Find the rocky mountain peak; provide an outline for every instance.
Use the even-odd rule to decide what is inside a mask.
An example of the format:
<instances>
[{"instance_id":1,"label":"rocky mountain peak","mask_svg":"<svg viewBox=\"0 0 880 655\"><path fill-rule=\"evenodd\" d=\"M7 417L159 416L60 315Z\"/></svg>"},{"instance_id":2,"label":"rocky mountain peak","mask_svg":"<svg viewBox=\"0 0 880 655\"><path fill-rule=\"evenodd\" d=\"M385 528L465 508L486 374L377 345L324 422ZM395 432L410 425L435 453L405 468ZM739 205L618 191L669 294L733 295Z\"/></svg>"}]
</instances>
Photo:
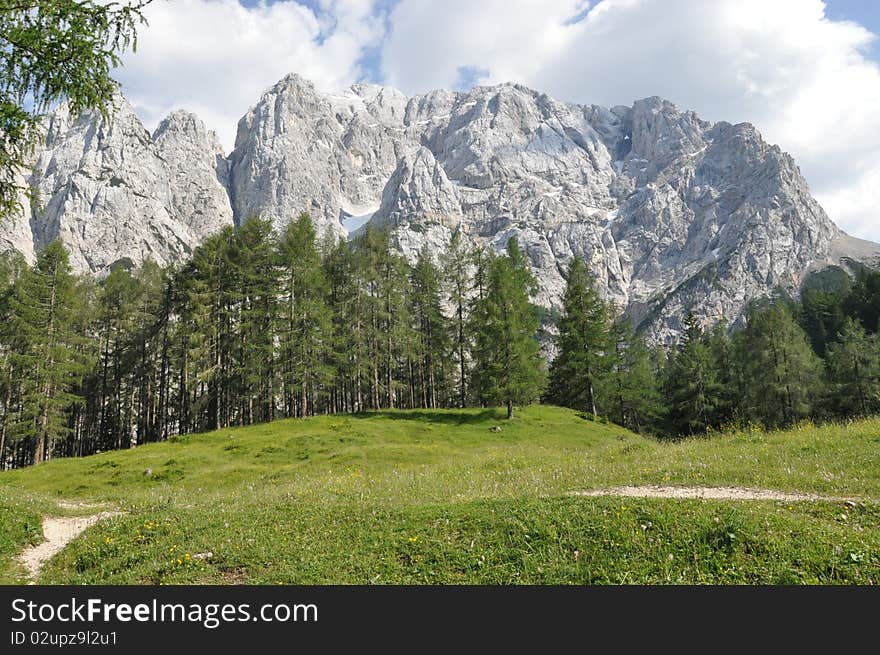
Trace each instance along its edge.
<instances>
[{"instance_id":1,"label":"rocky mountain peak","mask_svg":"<svg viewBox=\"0 0 880 655\"><path fill-rule=\"evenodd\" d=\"M30 254L56 236L65 239L77 269L99 273L122 258L135 264L149 257L163 263L181 259L209 233L255 214L271 219L278 228L308 210L320 232L343 237L367 223L387 227L400 250L413 260L425 246L437 253L458 228L474 243L501 249L515 236L531 260L539 285L534 301L549 309L559 307L567 265L574 256L585 260L603 293L656 342L672 342L680 332L684 315L692 311L707 326L720 320L736 323L748 302L780 288L795 294L807 272L851 258L871 259L880 247L847 238L816 203L793 159L748 124L711 123L658 97L643 98L626 107L567 104L516 83L477 87L465 92L438 90L410 98L393 88L361 83L339 93L324 93L304 77L292 73L270 87L239 122L234 151L225 157L213 133L192 113L173 111L150 136L123 98L110 120L92 114L72 119L63 106L48 120L45 146L37 155L29 181L43 200L0 233L0 242Z\"/></svg>"}]
</instances>

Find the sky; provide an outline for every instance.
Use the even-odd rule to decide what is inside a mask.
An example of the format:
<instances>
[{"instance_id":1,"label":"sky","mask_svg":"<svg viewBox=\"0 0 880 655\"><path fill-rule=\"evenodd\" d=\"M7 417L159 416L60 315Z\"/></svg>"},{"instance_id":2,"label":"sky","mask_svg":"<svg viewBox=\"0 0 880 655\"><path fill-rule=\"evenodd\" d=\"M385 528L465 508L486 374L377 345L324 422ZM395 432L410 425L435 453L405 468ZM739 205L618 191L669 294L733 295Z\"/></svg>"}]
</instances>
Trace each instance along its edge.
<instances>
[{"instance_id":1,"label":"sky","mask_svg":"<svg viewBox=\"0 0 880 655\"><path fill-rule=\"evenodd\" d=\"M147 9L148 26L140 28L137 52L126 54L115 76L149 130L173 109L186 109L199 115L220 137L227 152L233 148L237 122L268 88L289 72L299 72L325 91L341 90L356 82L386 83L412 95L438 88L466 89L477 84L519 82L563 101L614 106L657 94L712 121L752 122L767 139L793 155L817 198L834 221L854 236L880 241L880 3L872 0L421 0L155 0Z\"/></svg>"}]
</instances>

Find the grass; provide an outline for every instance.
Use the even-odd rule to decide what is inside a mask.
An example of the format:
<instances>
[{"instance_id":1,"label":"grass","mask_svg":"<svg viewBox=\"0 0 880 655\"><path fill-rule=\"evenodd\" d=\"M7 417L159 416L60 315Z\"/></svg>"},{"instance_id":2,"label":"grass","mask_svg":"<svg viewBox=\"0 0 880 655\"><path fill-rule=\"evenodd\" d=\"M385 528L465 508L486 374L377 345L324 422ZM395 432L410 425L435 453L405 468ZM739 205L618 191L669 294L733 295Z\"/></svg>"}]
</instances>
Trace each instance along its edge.
<instances>
[{"instance_id":1,"label":"grass","mask_svg":"<svg viewBox=\"0 0 880 655\"><path fill-rule=\"evenodd\" d=\"M0 474L0 581L22 581L11 554L39 538L38 515L58 513L57 499L112 503L126 513L92 528L46 564L40 583L402 583L529 584L636 583L875 583L880 574L880 420L819 427L805 426L781 433L744 432L663 444L561 408L537 406L524 409L509 422L496 410L394 411L290 421L179 438L172 441L78 459L55 460L33 468ZM856 503L634 499L568 496L571 491L624 484L739 486L798 491L853 498Z\"/></svg>"}]
</instances>

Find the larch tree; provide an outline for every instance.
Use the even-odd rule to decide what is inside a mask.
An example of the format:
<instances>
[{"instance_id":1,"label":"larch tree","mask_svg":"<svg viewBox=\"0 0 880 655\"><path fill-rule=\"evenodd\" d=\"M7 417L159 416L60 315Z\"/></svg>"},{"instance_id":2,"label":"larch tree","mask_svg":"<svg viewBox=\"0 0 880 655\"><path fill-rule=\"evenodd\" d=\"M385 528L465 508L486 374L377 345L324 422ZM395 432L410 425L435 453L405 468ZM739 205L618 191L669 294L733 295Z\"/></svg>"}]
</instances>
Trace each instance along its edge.
<instances>
[{"instance_id":1,"label":"larch tree","mask_svg":"<svg viewBox=\"0 0 880 655\"><path fill-rule=\"evenodd\" d=\"M67 253L59 241L54 241L45 248L34 265L17 280L10 304L10 313L17 338L16 348L12 355L16 367L22 374L21 407L14 429L20 438L33 438L33 462L38 463L52 457L54 442L69 432L67 410L75 399L72 390L85 365L76 344L84 337L72 329L77 323L75 314L84 310L77 296L77 286L69 265Z\"/></svg>"},{"instance_id":2,"label":"larch tree","mask_svg":"<svg viewBox=\"0 0 880 655\"><path fill-rule=\"evenodd\" d=\"M40 125L44 114L58 102L67 101L72 113L77 115L86 110L98 110L107 115L112 109L112 101L118 85L111 77L111 71L121 63L120 54L136 44L136 28L145 21L142 10L151 0L123 3L94 0L0 0L0 219L16 210L22 190L17 182L40 134Z\"/></svg>"},{"instance_id":3,"label":"larch tree","mask_svg":"<svg viewBox=\"0 0 880 655\"><path fill-rule=\"evenodd\" d=\"M449 245L442 258L442 265L447 296L453 309L455 356L458 369L458 401L460 408L467 405L467 386L468 368L467 359L469 347L469 340L467 330L467 309L472 288L469 272L472 256L465 244L460 229L452 233Z\"/></svg>"},{"instance_id":4,"label":"larch tree","mask_svg":"<svg viewBox=\"0 0 880 655\"><path fill-rule=\"evenodd\" d=\"M636 432L653 431L665 410L664 400L659 386L660 372L652 353L641 336L636 333L629 320L621 320L612 327L611 334L613 341L613 351L610 370L599 380L602 402L600 411L614 422Z\"/></svg>"},{"instance_id":5,"label":"larch tree","mask_svg":"<svg viewBox=\"0 0 880 655\"><path fill-rule=\"evenodd\" d=\"M442 310L442 281L440 272L429 249L426 245L420 253L419 258L411 273L411 312L414 322L417 358L415 370L410 371L411 382L417 376L419 392L418 398L411 398L411 406L418 404L425 408L438 408L446 396L446 383L450 350L449 332L447 328L447 322Z\"/></svg>"},{"instance_id":6,"label":"larch tree","mask_svg":"<svg viewBox=\"0 0 880 655\"><path fill-rule=\"evenodd\" d=\"M611 313L604 300L600 297L582 259L574 257L569 266L566 289L564 294L562 315L558 323L559 333L557 340L558 354L550 368L549 396L552 401L561 405L589 412L594 416L598 415L596 395L597 383L611 368L615 352L612 330Z\"/></svg>"},{"instance_id":7,"label":"larch tree","mask_svg":"<svg viewBox=\"0 0 880 655\"><path fill-rule=\"evenodd\" d=\"M491 258L483 299L479 300L471 317L475 339L474 388L483 404L502 404L506 407L508 420L512 417L514 405L529 404L539 397L545 382L545 372L536 333L540 325L537 313L529 300L529 292L534 288L534 279L529 270L527 260L512 237L508 243L508 255Z\"/></svg>"},{"instance_id":8,"label":"larch tree","mask_svg":"<svg viewBox=\"0 0 880 655\"><path fill-rule=\"evenodd\" d=\"M295 221L290 223L281 234L277 247L282 297L279 314L280 324L280 349L279 353L285 411L286 416L304 416L314 412L319 392L331 385L334 372L334 331L332 310L327 301L329 285L317 246L315 232L310 216L304 213Z\"/></svg>"},{"instance_id":9,"label":"larch tree","mask_svg":"<svg viewBox=\"0 0 880 655\"><path fill-rule=\"evenodd\" d=\"M795 320L789 307L778 301L771 303L755 303L747 310L745 327L736 335L735 346L744 381L744 418L760 422L772 428L793 424L812 415L821 383L821 362L812 349L803 330Z\"/></svg>"},{"instance_id":10,"label":"larch tree","mask_svg":"<svg viewBox=\"0 0 880 655\"><path fill-rule=\"evenodd\" d=\"M876 335L868 335L860 323L852 318L845 320L837 341L828 346L826 365L833 409L839 416L867 416L880 411L880 352Z\"/></svg>"},{"instance_id":11,"label":"larch tree","mask_svg":"<svg viewBox=\"0 0 880 655\"><path fill-rule=\"evenodd\" d=\"M685 320L685 331L677 349L671 355L664 376L665 389L669 403L668 418L674 434L689 435L703 432L711 425L721 392L715 360L706 342L704 333L693 314L688 314Z\"/></svg>"}]
</instances>

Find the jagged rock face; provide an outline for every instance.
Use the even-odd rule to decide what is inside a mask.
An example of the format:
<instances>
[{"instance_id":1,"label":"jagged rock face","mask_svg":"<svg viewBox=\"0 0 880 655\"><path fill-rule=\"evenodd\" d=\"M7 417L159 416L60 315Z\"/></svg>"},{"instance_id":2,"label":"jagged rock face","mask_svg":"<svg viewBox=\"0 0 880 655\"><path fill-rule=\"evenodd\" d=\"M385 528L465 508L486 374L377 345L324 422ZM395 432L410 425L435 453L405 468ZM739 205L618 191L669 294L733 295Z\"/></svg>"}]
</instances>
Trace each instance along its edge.
<instances>
[{"instance_id":1,"label":"jagged rock face","mask_svg":"<svg viewBox=\"0 0 880 655\"><path fill-rule=\"evenodd\" d=\"M0 253L20 252L30 264L35 260L34 241L30 223L31 207L30 197L27 192L28 184L24 175L17 174L14 183L18 189L17 200L20 211L8 216L3 217L0 226Z\"/></svg>"},{"instance_id":2,"label":"jagged rock face","mask_svg":"<svg viewBox=\"0 0 880 655\"><path fill-rule=\"evenodd\" d=\"M184 111L174 111L160 123L153 135L153 140L167 167L171 207L175 216L186 225L199 240L233 222L232 211L227 191L229 166L215 133L207 130L201 120L194 115Z\"/></svg>"},{"instance_id":3,"label":"jagged rock face","mask_svg":"<svg viewBox=\"0 0 880 655\"><path fill-rule=\"evenodd\" d=\"M34 251L61 237L70 252L70 261L75 271L102 274L116 262L136 266L148 258L162 265L182 260L206 236L232 220L232 213L220 176L225 166L216 163L216 154L202 147L211 140L201 121L192 116L177 112L162 123L155 143L126 101L119 96L109 121L90 113L73 119L65 106L55 111L47 122L45 142L28 181L35 190L39 201L28 208Z\"/></svg>"},{"instance_id":4,"label":"jagged rock face","mask_svg":"<svg viewBox=\"0 0 880 655\"><path fill-rule=\"evenodd\" d=\"M426 244L434 251L451 232L443 226L460 225L474 239L501 249L514 236L530 257L538 282L537 304L559 308L567 264L574 255L585 259L606 296L627 312L654 342L670 343L680 334L684 316L691 311L708 326L721 320L737 323L749 301L780 288L795 294L805 274L814 268L836 262L836 246L843 236L815 201L793 160L777 147L768 146L751 125L710 124L657 98L637 101L632 108L581 107L559 103L523 87L506 85L458 94L440 93L409 101L407 130L422 124L421 149L414 164L404 158L384 190L382 205L372 220L378 223L390 222L400 247L410 258ZM452 194L443 181L452 181Z\"/></svg>"},{"instance_id":5,"label":"jagged rock face","mask_svg":"<svg viewBox=\"0 0 880 655\"><path fill-rule=\"evenodd\" d=\"M271 219L279 229L306 210L312 216L318 232L346 235L341 223L346 217L372 213L378 207L383 189L401 154L399 144L406 98L397 91L369 85L356 85L348 92L338 95L320 94L311 83L296 75L289 75L270 89L239 123L235 149L231 156L230 190L237 222L255 214Z\"/></svg>"},{"instance_id":6,"label":"jagged rock face","mask_svg":"<svg viewBox=\"0 0 880 655\"><path fill-rule=\"evenodd\" d=\"M324 94L298 75L289 75L272 87L240 121L234 152L225 160L214 136L192 115L175 111L150 137L124 101L109 125L89 115L72 121L63 109L54 114L31 178L45 204L31 208L27 219L1 229L0 245L29 252L62 235L79 270L100 272L122 257L138 263L148 256L163 264L180 259L209 233L255 214L272 219L278 228L308 210L319 232L342 236L368 221L390 229L394 243L413 261L424 248L438 253L458 228L474 243L502 250L513 236L530 258L539 285L534 301L548 308L560 306L566 268L572 257L584 258L606 297L629 314L654 342L671 343L680 333L685 315L691 311L708 326L720 320L736 323L748 302L780 288L795 294L807 272L848 258L866 260L880 253L880 246L850 239L834 226L813 198L794 161L777 147L767 145L752 125L712 124L653 97L615 108L566 104L521 86L508 84L459 92L441 90L411 98L385 86L357 85L340 94Z\"/></svg>"}]
</instances>

